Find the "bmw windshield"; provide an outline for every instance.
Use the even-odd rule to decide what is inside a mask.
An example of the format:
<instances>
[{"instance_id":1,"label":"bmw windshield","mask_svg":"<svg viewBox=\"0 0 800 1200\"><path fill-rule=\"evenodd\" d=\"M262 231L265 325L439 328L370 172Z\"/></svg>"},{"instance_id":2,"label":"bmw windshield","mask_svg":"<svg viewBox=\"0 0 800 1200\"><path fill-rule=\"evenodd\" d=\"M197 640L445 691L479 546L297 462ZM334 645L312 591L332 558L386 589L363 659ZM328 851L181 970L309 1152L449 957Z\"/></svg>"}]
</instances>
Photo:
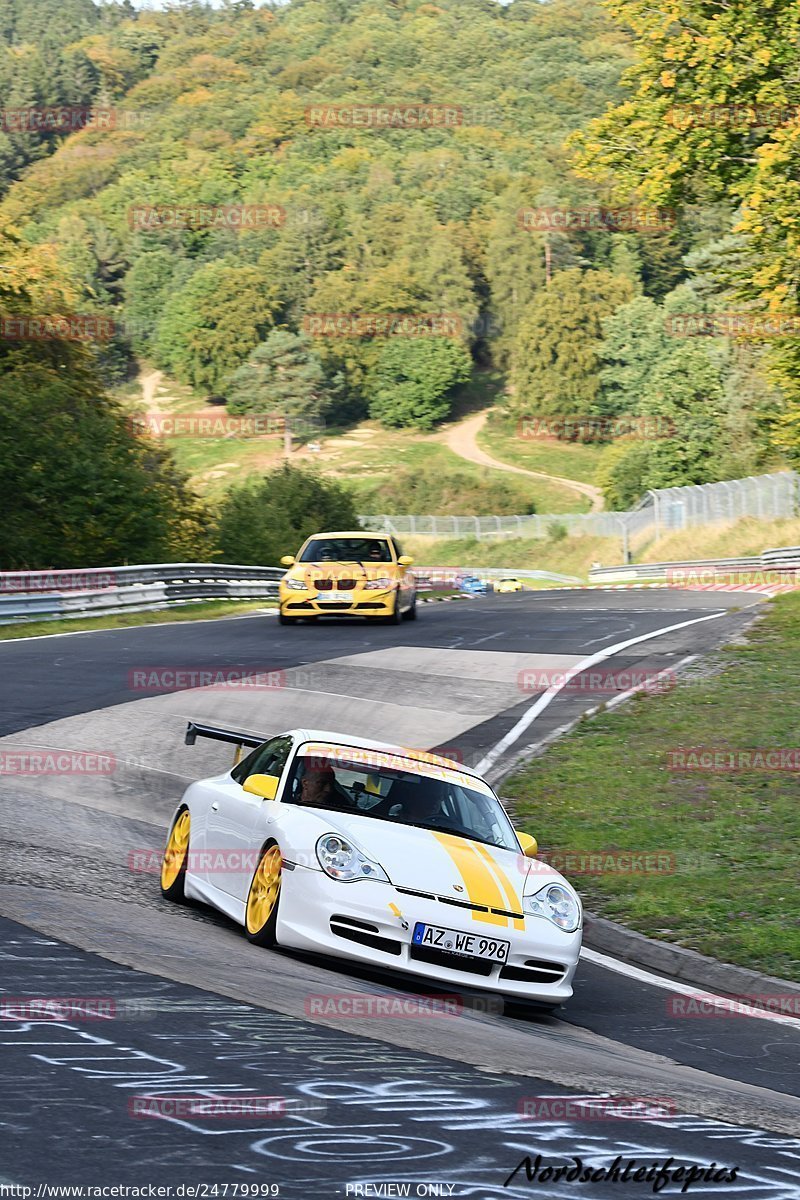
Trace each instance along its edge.
<instances>
[{"instance_id":1,"label":"bmw windshield","mask_svg":"<svg viewBox=\"0 0 800 1200\"><path fill-rule=\"evenodd\" d=\"M332 562L355 563L380 562L389 563L393 561L389 545L385 539L373 538L314 538L303 549L299 558L299 562Z\"/></svg>"}]
</instances>

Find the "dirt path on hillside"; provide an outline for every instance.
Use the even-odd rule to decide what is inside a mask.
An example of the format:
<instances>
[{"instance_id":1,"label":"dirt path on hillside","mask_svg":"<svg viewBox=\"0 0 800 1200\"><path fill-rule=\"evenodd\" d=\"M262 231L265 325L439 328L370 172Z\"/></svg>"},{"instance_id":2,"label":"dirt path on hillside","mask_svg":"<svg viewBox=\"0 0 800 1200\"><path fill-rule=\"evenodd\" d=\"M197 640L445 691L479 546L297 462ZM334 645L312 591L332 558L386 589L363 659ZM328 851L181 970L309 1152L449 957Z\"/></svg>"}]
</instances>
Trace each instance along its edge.
<instances>
[{"instance_id":1,"label":"dirt path on hillside","mask_svg":"<svg viewBox=\"0 0 800 1200\"><path fill-rule=\"evenodd\" d=\"M141 368L139 376L139 382L142 392L142 404L144 412L153 413L159 413L164 412L163 401L171 397L158 397L158 390L164 379L163 373L155 369Z\"/></svg>"},{"instance_id":2,"label":"dirt path on hillside","mask_svg":"<svg viewBox=\"0 0 800 1200\"><path fill-rule=\"evenodd\" d=\"M473 463L494 469L549 481L571 489L590 498L592 511L600 511L605 507L601 490L595 486L575 480L546 473L522 468L499 461L488 454L477 444L477 436L487 419L488 413L484 411L473 415L446 432L443 440L450 450L459 456Z\"/></svg>"}]
</instances>

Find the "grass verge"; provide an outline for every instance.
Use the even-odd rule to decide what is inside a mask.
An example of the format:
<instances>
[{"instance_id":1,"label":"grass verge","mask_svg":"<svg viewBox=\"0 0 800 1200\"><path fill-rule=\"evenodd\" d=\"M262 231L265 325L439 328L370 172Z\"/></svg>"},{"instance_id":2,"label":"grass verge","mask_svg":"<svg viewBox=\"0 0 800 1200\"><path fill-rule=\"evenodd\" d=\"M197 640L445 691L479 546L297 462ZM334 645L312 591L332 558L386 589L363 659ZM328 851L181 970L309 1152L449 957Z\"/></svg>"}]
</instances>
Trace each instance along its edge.
<instances>
[{"instance_id":1,"label":"grass verge","mask_svg":"<svg viewBox=\"0 0 800 1200\"><path fill-rule=\"evenodd\" d=\"M481 447L498 460L529 470L540 471L594 485L597 467L603 452L602 446L592 444L561 442L555 439L524 438L518 431L519 422L505 416L502 412L495 410L478 436L478 442Z\"/></svg>"},{"instance_id":2,"label":"grass verge","mask_svg":"<svg viewBox=\"0 0 800 1200\"><path fill-rule=\"evenodd\" d=\"M731 646L718 653L719 672L682 685L666 695L639 696L623 710L589 719L504 783L503 793L516 798L519 827L534 834L545 852L656 851L674 856L674 873L576 875L571 878L590 910L641 932L743 966L800 982L800 892L797 886L797 850L800 843L800 775L788 771L753 769L735 773L669 769L667 754L671 749L703 746L724 751L797 747L800 724L800 594L776 598L763 620L750 630L746 645Z\"/></svg>"},{"instance_id":3,"label":"grass verge","mask_svg":"<svg viewBox=\"0 0 800 1200\"><path fill-rule=\"evenodd\" d=\"M0 625L0 640L14 640L29 637L70 632L89 632L105 629L125 628L179 621L187 621L239 615L276 606L276 602L266 599L258 601L220 601L202 602L148 612L110 614L104 616L31 622L11 625Z\"/></svg>"},{"instance_id":4,"label":"grass verge","mask_svg":"<svg viewBox=\"0 0 800 1200\"><path fill-rule=\"evenodd\" d=\"M665 562L718 557L722 558L755 555L768 548L800 544L800 518L765 520L750 517L718 525L691 528L670 534L651 544L636 558L637 562Z\"/></svg>"}]
</instances>

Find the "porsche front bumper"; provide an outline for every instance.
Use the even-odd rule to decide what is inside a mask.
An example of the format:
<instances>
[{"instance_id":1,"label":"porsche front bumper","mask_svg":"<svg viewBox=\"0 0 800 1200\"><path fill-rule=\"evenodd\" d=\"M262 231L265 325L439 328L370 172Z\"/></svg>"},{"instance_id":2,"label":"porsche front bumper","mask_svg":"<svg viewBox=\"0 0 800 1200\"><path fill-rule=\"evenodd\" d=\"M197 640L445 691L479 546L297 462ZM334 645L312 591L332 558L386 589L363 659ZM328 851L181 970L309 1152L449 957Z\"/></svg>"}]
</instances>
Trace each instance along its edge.
<instances>
[{"instance_id":1,"label":"porsche front bumper","mask_svg":"<svg viewBox=\"0 0 800 1200\"><path fill-rule=\"evenodd\" d=\"M524 929L516 929L510 919L507 927L481 922L467 905L454 904L403 891L390 884L361 880L346 884L332 879L322 871L300 866L289 869L284 867L277 931L279 945L335 956L390 969L458 987L480 988L524 1000L555 1005L570 998L581 945L581 929L567 935L546 919L530 916L524 918ZM510 941L508 961L502 965L412 945L412 934L417 921Z\"/></svg>"}]
</instances>

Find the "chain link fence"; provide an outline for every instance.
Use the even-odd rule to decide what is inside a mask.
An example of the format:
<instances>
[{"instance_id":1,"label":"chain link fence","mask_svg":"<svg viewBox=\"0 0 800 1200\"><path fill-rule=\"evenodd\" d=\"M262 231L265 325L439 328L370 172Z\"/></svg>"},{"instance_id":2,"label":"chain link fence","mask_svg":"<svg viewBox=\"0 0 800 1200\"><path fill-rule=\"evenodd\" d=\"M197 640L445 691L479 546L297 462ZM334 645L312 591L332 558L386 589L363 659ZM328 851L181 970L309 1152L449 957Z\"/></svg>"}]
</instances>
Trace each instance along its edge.
<instances>
[{"instance_id":1,"label":"chain link fence","mask_svg":"<svg viewBox=\"0 0 800 1200\"><path fill-rule=\"evenodd\" d=\"M363 528L392 534L457 538L527 537L548 538L562 528L568 536L629 537L652 528L656 536L688 527L733 521L747 515L765 520L798 515L800 505L800 476L793 470L730 481L651 490L635 510L617 512L571 513L495 516L363 515L359 518Z\"/></svg>"}]
</instances>

